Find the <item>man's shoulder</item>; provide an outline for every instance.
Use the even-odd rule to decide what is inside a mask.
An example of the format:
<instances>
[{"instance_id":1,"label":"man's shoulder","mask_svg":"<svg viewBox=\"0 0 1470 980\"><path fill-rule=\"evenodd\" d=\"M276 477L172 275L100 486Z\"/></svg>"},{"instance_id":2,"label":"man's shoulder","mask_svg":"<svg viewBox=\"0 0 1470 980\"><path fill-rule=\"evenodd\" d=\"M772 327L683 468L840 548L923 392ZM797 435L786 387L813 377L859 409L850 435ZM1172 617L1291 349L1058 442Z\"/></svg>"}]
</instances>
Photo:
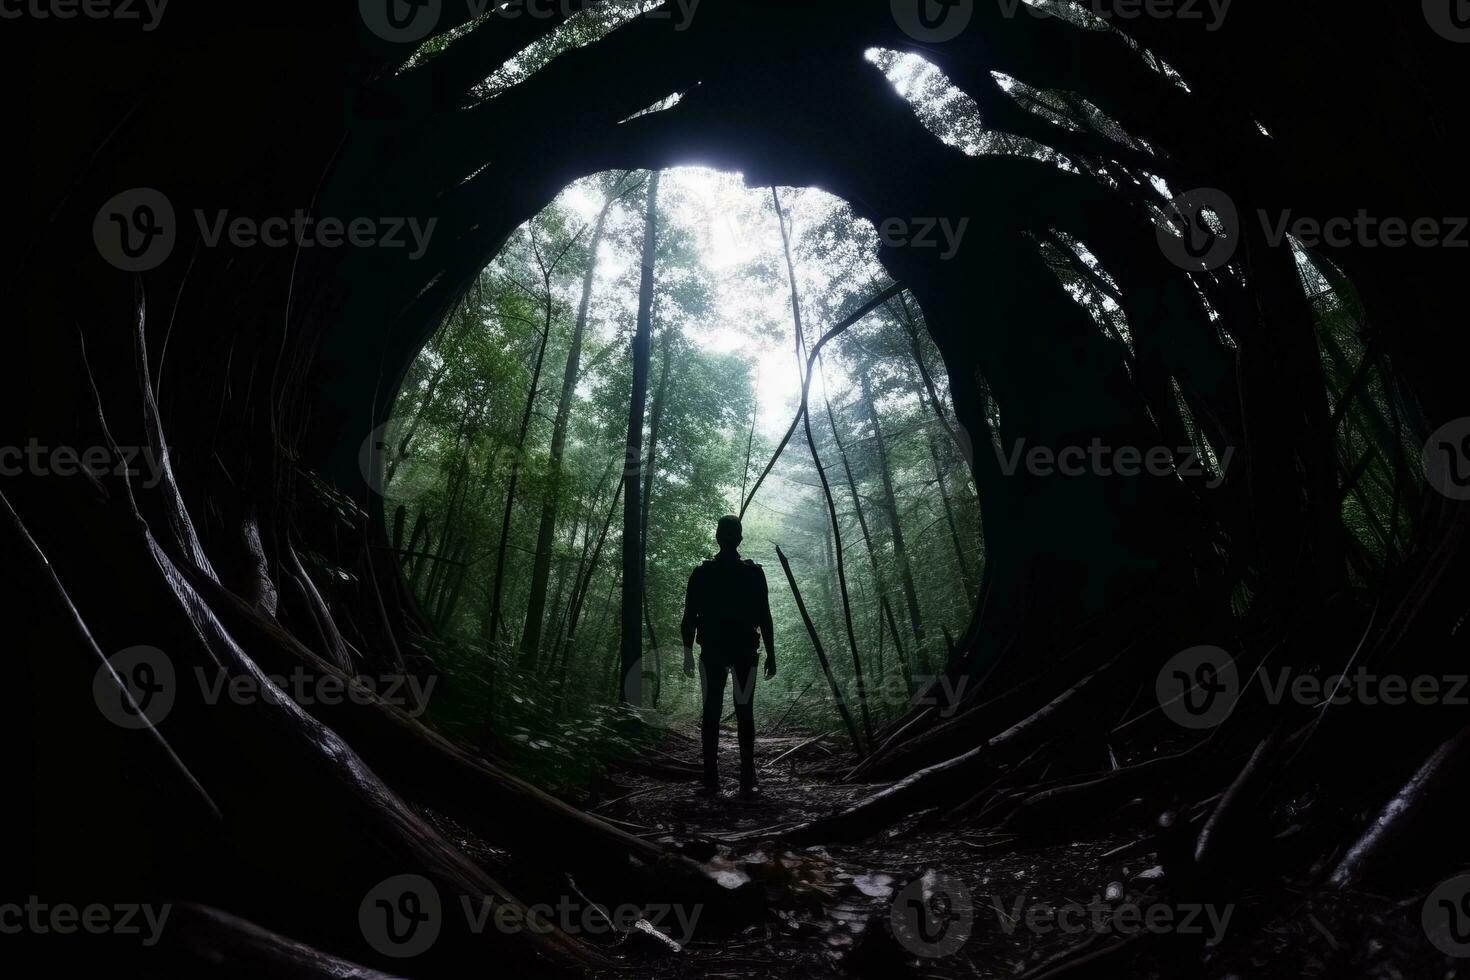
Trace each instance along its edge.
<instances>
[{"instance_id":1,"label":"man's shoulder","mask_svg":"<svg viewBox=\"0 0 1470 980\"><path fill-rule=\"evenodd\" d=\"M711 556L706 558L692 570L691 577L716 571L720 564L718 557ZM738 567L755 570L763 574L763 566L753 560L741 558Z\"/></svg>"}]
</instances>

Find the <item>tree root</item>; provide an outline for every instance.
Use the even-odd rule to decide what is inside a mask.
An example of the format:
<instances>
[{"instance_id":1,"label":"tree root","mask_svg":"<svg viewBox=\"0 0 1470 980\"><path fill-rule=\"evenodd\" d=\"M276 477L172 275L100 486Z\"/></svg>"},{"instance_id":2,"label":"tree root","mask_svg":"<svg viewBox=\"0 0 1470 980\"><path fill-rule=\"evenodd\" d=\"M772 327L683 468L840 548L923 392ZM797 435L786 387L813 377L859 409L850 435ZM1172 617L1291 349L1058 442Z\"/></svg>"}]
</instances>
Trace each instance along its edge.
<instances>
[{"instance_id":1,"label":"tree root","mask_svg":"<svg viewBox=\"0 0 1470 980\"><path fill-rule=\"evenodd\" d=\"M826 840L854 840L866 837L904 815L937 805L969 792L970 781L987 769L1032 748L1092 704L1111 662L1081 679L1036 712L974 749L919 771L853 804L847 811L806 823L786 835L797 845Z\"/></svg>"}]
</instances>

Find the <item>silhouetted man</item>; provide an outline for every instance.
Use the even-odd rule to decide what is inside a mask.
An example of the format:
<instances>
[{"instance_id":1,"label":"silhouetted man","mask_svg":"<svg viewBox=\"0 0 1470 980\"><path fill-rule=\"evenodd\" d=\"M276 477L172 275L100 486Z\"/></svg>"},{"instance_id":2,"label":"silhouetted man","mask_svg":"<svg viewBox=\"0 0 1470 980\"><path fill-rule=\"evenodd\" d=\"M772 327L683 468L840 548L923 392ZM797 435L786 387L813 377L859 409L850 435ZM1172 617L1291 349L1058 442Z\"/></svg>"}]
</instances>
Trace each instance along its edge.
<instances>
[{"instance_id":1,"label":"silhouetted man","mask_svg":"<svg viewBox=\"0 0 1470 980\"><path fill-rule=\"evenodd\" d=\"M753 695L758 647L762 640L766 649L765 677L776 675L772 621L764 572L759 564L741 558L737 549L743 535L739 517L727 516L719 518L716 535L720 553L694 569L689 580L681 629L685 653L684 670L687 677L694 674L693 647L697 639L701 649L700 665L703 693L701 728L704 767L703 786L707 793L719 793L717 754L719 731L727 677L734 673L733 692L741 763L740 793L745 799L755 795Z\"/></svg>"}]
</instances>

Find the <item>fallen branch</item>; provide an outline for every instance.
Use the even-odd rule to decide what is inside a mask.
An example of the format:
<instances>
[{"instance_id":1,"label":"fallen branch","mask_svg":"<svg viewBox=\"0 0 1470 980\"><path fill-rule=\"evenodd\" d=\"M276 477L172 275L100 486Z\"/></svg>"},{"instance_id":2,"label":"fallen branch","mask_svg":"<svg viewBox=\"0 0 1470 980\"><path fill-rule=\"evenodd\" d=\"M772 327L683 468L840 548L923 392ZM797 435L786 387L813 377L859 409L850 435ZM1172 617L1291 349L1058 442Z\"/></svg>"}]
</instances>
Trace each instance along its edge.
<instances>
[{"instance_id":1,"label":"fallen branch","mask_svg":"<svg viewBox=\"0 0 1470 980\"><path fill-rule=\"evenodd\" d=\"M928 767L859 801L843 812L804 824L790 836L798 846L824 840L854 840L866 837L905 815L939 804L968 788L973 778L987 767L1005 757L1030 748L1049 735L1061 724L1070 720L1080 707L1090 703L1088 695L1113 661L1086 676L1028 717L995 737L960 755Z\"/></svg>"},{"instance_id":2,"label":"fallen branch","mask_svg":"<svg viewBox=\"0 0 1470 980\"><path fill-rule=\"evenodd\" d=\"M797 606L822 669L830 685L838 711L849 733L854 749L861 757L865 752L844 695L834 676L826 654L812 620L801 595L788 560L778 545L776 551L793 594Z\"/></svg>"},{"instance_id":3,"label":"fallen branch","mask_svg":"<svg viewBox=\"0 0 1470 980\"><path fill-rule=\"evenodd\" d=\"M1332 872L1328 880L1333 887L1344 888L1385 869L1393 857L1413 843L1421 841L1431 846L1436 837L1422 833L1422 826L1431 815L1438 816L1448 824L1463 825L1464 796L1463 789L1470 764L1470 727L1466 727L1436 748L1408 781L1383 807L1373 821ZM1445 810L1460 811L1458 818L1445 819Z\"/></svg>"},{"instance_id":4,"label":"fallen branch","mask_svg":"<svg viewBox=\"0 0 1470 980\"><path fill-rule=\"evenodd\" d=\"M769 462L743 502L739 514L742 519L764 480L768 476L783 453L808 409L809 392L818 355L827 343L861 320L903 289L902 285L895 283L883 290L827 332L810 348L805 372L800 405L796 414Z\"/></svg>"},{"instance_id":5,"label":"fallen branch","mask_svg":"<svg viewBox=\"0 0 1470 980\"><path fill-rule=\"evenodd\" d=\"M795 752L821 739L829 736L832 732L825 732L814 736L799 743L781 754L762 767L763 770L768 770L774 767L778 763Z\"/></svg>"}]
</instances>

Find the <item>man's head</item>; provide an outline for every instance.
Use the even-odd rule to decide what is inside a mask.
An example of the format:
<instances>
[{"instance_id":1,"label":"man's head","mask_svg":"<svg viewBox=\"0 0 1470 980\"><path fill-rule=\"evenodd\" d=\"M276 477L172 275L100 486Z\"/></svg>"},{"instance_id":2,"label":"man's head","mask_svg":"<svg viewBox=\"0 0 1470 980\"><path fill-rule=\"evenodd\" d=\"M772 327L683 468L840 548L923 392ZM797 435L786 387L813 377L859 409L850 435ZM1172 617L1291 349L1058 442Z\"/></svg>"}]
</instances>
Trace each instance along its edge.
<instances>
[{"instance_id":1,"label":"man's head","mask_svg":"<svg viewBox=\"0 0 1470 980\"><path fill-rule=\"evenodd\" d=\"M716 540L722 550L734 550L740 543L743 537L741 522L737 516L727 515L719 519L716 532Z\"/></svg>"}]
</instances>

